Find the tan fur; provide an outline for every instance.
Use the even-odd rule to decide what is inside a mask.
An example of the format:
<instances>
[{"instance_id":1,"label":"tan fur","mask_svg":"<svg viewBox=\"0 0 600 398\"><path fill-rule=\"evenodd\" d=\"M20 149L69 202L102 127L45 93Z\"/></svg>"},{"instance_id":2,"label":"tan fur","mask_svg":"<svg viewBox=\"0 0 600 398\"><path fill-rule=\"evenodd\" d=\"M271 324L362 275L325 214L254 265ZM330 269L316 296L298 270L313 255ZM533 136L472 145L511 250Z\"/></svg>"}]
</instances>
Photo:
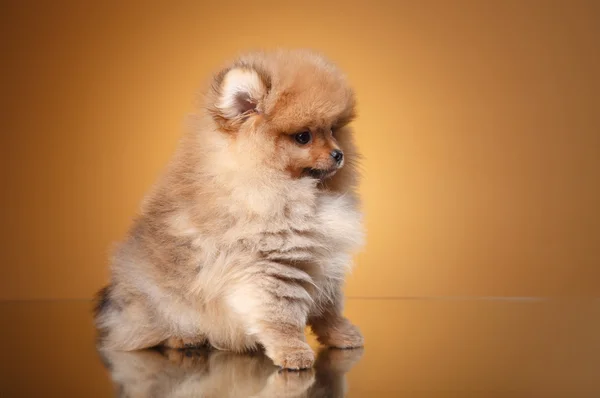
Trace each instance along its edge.
<instances>
[{"instance_id":1,"label":"tan fur","mask_svg":"<svg viewBox=\"0 0 600 398\"><path fill-rule=\"evenodd\" d=\"M241 352L263 347L275 364L287 368L306 368L312 365L314 355L304 338L303 330L308 321L323 343L343 347L362 346L363 340L357 329L342 316L342 283L351 263L351 255L362 243L361 217L355 192L358 157L348 125L355 113L354 96L344 77L337 68L321 56L308 51L255 52L241 57L217 74L205 97L205 107L200 110L163 176L146 198L128 236L118 247L113 257L111 284L100 293L96 319L105 348L132 350L163 344L175 347L208 343L219 349ZM294 134L307 130L313 135L310 144L301 145L294 141ZM326 170L330 178L323 180L307 176L307 168ZM344 161L336 164L330 156L331 149L343 149Z\"/></svg>"}]
</instances>

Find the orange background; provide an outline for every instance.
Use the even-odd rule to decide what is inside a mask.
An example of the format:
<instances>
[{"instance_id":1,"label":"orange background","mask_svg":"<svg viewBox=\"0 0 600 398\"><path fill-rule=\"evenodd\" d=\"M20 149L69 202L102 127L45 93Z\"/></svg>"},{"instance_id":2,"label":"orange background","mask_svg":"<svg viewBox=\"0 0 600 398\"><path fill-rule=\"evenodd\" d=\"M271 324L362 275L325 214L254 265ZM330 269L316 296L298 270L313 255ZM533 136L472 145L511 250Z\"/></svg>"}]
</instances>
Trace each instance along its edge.
<instances>
[{"instance_id":1,"label":"orange background","mask_svg":"<svg viewBox=\"0 0 600 398\"><path fill-rule=\"evenodd\" d=\"M569 1L378 1L264 2L259 1L171 2L2 1L2 100L1 209L2 229L0 299L89 298L108 278L107 259L111 243L123 236L143 196L170 157L199 88L215 69L241 50L279 46L318 48L345 69L358 94L360 117L355 124L359 146L365 156L362 195L367 218L368 242L347 285L349 297L445 296L600 296L600 3Z\"/></svg>"}]
</instances>

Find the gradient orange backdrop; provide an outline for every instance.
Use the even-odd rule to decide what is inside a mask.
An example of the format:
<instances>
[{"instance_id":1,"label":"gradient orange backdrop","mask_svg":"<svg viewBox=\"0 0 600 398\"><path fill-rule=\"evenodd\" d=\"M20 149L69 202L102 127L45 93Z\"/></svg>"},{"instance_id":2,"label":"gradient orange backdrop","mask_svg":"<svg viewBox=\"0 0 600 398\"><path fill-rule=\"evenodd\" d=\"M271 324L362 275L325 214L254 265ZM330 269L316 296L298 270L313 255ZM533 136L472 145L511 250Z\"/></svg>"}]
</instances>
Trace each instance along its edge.
<instances>
[{"instance_id":1,"label":"gradient orange backdrop","mask_svg":"<svg viewBox=\"0 0 600 398\"><path fill-rule=\"evenodd\" d=\"M200 86L220 64L242 50L280 46L314 48L325 52L346 71L358 94L360 116L355 125L364 159L364 179L361 190L367 217L368 242L346 287L349 297L444 296L600 296L600 3L591 1L411 1L231 2L3 1L2 6L2 162L0 299L89 298L108 278L107 259L111 243L123 236L142 198L171 155Z\"/></svg>"}]
</instances>

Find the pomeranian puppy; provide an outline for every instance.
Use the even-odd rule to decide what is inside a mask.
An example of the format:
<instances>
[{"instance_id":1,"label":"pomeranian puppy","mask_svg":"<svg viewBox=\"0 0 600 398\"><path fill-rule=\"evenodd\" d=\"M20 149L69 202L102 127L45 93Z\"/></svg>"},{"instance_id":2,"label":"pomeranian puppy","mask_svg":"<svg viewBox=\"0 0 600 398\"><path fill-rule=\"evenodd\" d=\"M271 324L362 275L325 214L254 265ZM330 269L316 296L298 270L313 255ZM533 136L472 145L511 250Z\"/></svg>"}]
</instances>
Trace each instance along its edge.
<instances>
[{"instance_id":1,"label":"pomeranian puppy","mask_svg":"<svg viewBox=\"0 0 600 398\"><path fill-rule=\"evenodd\" d=\"M354 253L363 242L362 224L356 192L358 156L349 125L355 115L355 97L346 79L339 69L321 55L305 50L279 50L268 52L255 52L240 57L217 74L205 94L205 101L163 176L147 196L127 238L116 247L112 263L110 284L98 293L95 318L103 348L122 350L133 350L159 345L176 348L209 344L219 349L243 352L261 347L276 365L288 369L310 368L315 355L305 340L304 329L308 324L323 345L341 348L361 347L364 342L359 330L342 315L343 301L342 286Z\"/></svg>"}]
</instances>

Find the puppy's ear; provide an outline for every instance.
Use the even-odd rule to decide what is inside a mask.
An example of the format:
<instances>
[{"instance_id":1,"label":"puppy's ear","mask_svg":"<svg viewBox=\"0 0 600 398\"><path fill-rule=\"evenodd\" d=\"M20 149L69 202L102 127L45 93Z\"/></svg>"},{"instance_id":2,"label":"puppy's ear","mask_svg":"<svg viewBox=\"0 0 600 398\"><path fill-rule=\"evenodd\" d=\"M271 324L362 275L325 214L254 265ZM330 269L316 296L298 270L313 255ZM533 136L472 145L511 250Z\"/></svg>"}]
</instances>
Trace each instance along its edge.
<instances>
[{"instance_id":1,"label":"puppy's ear","mask_svg":"<svg viewBox=\"0 0 600 398\"><path fill-rule=\"evenodd\" d=\"M215 81L213 88L214 96L211 110L215 119L225 125L232 127L236 124L240 123L249 116L260 112L262 102L268 90L268 81L257 70L247 67L235 67L221 73Z\"/></svg>"}]
</instances>

